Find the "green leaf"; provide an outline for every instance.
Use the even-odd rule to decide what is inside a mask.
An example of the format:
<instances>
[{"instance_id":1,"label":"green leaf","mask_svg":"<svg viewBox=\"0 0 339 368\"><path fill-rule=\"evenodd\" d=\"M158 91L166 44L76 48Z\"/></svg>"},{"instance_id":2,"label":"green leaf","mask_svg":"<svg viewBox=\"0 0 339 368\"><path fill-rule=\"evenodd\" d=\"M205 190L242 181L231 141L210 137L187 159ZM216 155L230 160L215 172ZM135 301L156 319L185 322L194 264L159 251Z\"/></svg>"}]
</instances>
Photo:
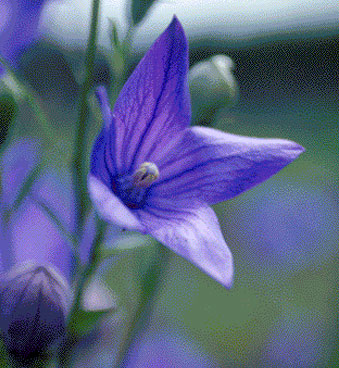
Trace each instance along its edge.
<instances>
[{"instance_id":1,"label":"green leaf","mask_svg":"<svg viewBox=\"0 0 339 368\"><path fill-rule=\"evenodd\" d=\"M24 181L14 201L12 206L6 213L5 219L8 220L11 216L12 214L16 212L22 203L23 201L30 192L34 183L40 175L42 169L42 165L38 164L29 174Z\"/></svg>"},{"instance_id":2,"label":"green leaf","mask_svg":"<svg viewBox=\"0 0 339 368\"><path fill-rule=\"evenodd\" d=\"M74 334L75 334L79 337L83 336L91 332L99 323L102 319L115 311L117 309L112 307L113 308L109 308L100 310L89 311L81 309L77 311L76 317L73 322L71 327L69 326Z\"/></svg>"},{"instance_id":3,"label":"green leaf","mask_svg":"<svg viewBox=\"0 0 339 368\"><path fill-rule=\"evenodd\" d=\"M109 55L109 60L113 76L111 95L113 98L112 102L117 98L118 94L122 87L124 83L126 75L127 66L128 50L129 44L126 40L120 41L119 36L118 27L113 19L109 19L110 25L110 31L109 36L110 38L112 51Z\"/></svg>"},{"instance_id":4,"label":"green leaf","mask_svg":"<svg viewBox=\"0 0 339 368\"><path fill-rule=\"evenodd\" d=\"M51 220L57 227L60 231L60 232L71 245L73 250L75 250L75 246L77 242L75 236L70 232L67 229L63 224L56 213L47 205L39 199L33 196L33 198L34 202L40 206L40 207Z\"/></svg>"},{"instance_id":5,"label":"green leaf","mask_svg":"<svg viewBox=\"0 0 339 368\"><path fill-rule=\"evenodd\" d=\"M12 122L15 118L17 114L18 108L17 104L13 95L7 91L4 91L0 96L0 145L3 144L7 136L9 129L10 126Z\"/></svg>"},{"instance_id":6,"label":"green leaf","mask_svg":"<svg viewBox=\"0 0 339 368\"><path fill-rule=\"evenodd\" d=\"M110 28L111 26L110 39L111 43L114 48L114 49L122 47L121 46L121 44L119 40L118 29L118 28L114 20L110 18L109 17Z\"/></svg>"},{"instance_id":7,"label":"green leaf","mask_svg":"<svg viewBox=\"0 0 339 368\"><path fill-rule=\"evenodd\" d=\"M35 115L38 123L47 145L51 145L53 148L55 141L55 132L50 122L41 105L40 100L33 90L21 82L19 77L17 77L16 73L10 66L4 58L0 54L0 63L4 66L6 70L6 74L3 79L6 86L12 93L18 101L24 100L27 101ZM59 149L59 153L62 155L65 153Z\"/></svg>"},{"instance_id":8,"label":"green leaf","mask_svg":"<svg viewBox=\"0 0 339 368\"><path fill-rule=\"evenodd\" d=\"M11 368L12 366L10 357L8 355L7 350L4 344L2 339L0 339L0 366L3 368Z\"/></svg>"},{"instance_id":9,"label":"green leaf","mask_svg":"<svg viewBox=\"0 0 339 368\"><path fill-rule=\"evenodd\" d=\"M131 9L131 16L132 20L135 25L142 21L146 14L149 10L150 8L156 0L132 0Z\"/></svg>"},{"instance_id":10,"label":"green leaf","mask_svg":"<svg viewBox=\"0 0 339 368\"><path fill-rule=\"evenodd\" d=\"M110 248L110 245L106 244L106 247L101 250L101 256L102 260L112 257L119 256L129 255L136 251L145 250L145 248L149 249L153 248L156 242L152 237L145 235L134 234L128 235L114 240L114 246Z\"/></svg>"}]
</instances>

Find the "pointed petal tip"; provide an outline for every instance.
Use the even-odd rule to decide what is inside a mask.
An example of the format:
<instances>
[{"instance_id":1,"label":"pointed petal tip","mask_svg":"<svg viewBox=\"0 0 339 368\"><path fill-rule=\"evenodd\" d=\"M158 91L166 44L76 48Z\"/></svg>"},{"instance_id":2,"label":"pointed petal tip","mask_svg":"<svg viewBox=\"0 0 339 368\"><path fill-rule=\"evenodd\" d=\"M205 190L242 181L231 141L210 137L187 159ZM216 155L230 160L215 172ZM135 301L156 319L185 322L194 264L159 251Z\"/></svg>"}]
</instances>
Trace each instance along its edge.
<instances>
[{"instance_id":1,"label":"pointed petal tip","mask_svg":"<svg viewBox=\"0 0 339 368\"><path fill-rule=\"evenodd\" d=\"M183 34L186 39L185 33L183 27L181 23L175 14L174 14L170 24L169 23L168 30L171 29L172 29Z\"/></svg>"},{"instance_id":2,"label":"pointed petal tip","mask_svg":"<svg viewBox=\"0 0 339 368\"><path fill-rule=\"evenodd\" d=\"M234 270L233 261L233 257L230 250L225 242L216 216L212 208L205 206L201 206L203 207L187 210L179 214L181 219L177 218L179 211L174 212L169 208L162 213L160 211L160 218L153 214L149 215L146 211L141 215L140 219L147 229L149 234L151 235L164 245L197 267L223 286L228 289L232 288ZM185 216L184 222L181 215Z\"/></svg>"},{"instance_id":3,"label":"pointed petal tip","mask_svg":"<svg viewBox=\"0 0 339 368\"><path fill-rule=\"evenodd\" d=\"M293 141L289 142L291 143L291 149L300 152L298 153L303 153L305 150L305 148L299 144Z\"/></svg>"},{"instance_id":4,"label":"pointed petal tip","mask_svg":"<svg viewBox=\"0 0 339 368\"><path fill-rule=\"evenodd\" d=\"M296 143L296 150L300 151L299 152L299 154L304 153L306 150L306 148Z\"/></svg>"},{"instance_id":5,"label":"pointed petal tip","mask_svg":"<svg viewBox=\"0 0 339 368\"><path fill-rule=\"evenodd\" d=\"M229 290L230 289L233 287L234 279L234 277L233 268L232 271L230 275L228 275L227 279L224 280L223 285L225 288Z\"/></svg>"},{"instance_id":6,"label":"pointed petal tip","mask_svg":"<svg viewBox=\"0 0 339 368\"><path fill-rule=\"evenodd\" d=\"M229 257L230 255L231 259L228 261L227 268L223 274L222 275L218 275L215 277L213 277L215 280L228 290L229 290L233 287L234 277L233 257L232 256L230 251L229 253Z\"/></svg>"},{"instance_id":7,"label":"pointed petal tip","mask_svg":"<svg viewBox=\"0 0 339 368\"><path fill-rule=\"evenodd\" d=\"M171 21L170 25L175 26L181 26L181 24L177 16L174 14Z\"/></svg>"},{"instance_id":8,"label":"pointed petal tip","mask_svg":"<svg viewBox=\"0 0 339 368\"><path fill-rule=\"evenodd\" d=\"M305 148L299 144L295 142L291 141L288 141L288 145L286 147L286 151L287 149L288 153L292 160L296 159L296 158L304 152L305 152Z\"/></svg>"},{"instance_id":9,"label":"pointed petal tip","mask_svg":"<svg viewBox=\"0 0 339 368\"><path fill-rule=\"evenodd\" d=\"M232 273L229 275L221 277L213 276L212 277L214 280L215 281L226 289L228 290L232 289L233 285L233 270Z\"/></svg>"}]
</instances>

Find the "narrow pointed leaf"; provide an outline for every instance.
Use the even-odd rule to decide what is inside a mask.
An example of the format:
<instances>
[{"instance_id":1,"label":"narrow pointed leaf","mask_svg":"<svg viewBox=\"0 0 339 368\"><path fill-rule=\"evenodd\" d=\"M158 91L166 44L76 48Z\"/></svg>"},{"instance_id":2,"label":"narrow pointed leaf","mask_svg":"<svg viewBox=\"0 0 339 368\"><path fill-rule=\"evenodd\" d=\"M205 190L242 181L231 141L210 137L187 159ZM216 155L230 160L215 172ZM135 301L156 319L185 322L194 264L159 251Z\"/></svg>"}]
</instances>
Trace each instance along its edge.
<instances>
[{"instance_id":1,"label":"narrow pointed leaf","mask_svg":"<svg viewBox=\"0 0 339 368\"><path fill-rule=\"evenodd\" d=\"M115 311L117 309L113 308L108 308L100 310L91 311L87 311L82 309L80 309L77 313L76 319L72 325L71 328L74 334L75 334L79 337L83 336L91 332L99 323L102 319Z\"/></svg>"},{"instance_id":2,"label":"narrow pointed leaf","mask_svg":"<svg viewBox=\"0 0 339 368\"><path fill-rule=\"evenodd\" d=\"M13 203L13 205L7 213L7 218L9 218L12 214L16 212L26 197L31 191L34 184L40 175L41 174L42 166L43 165L39 164L31 171L24 181Z\"/></svg>"},{"instance_id":3,"label":"narrow pointed leaf","mask_svg":"<svg viewBox=\"0 0 339 368\"><path fill-rule=\"evenodd\" d=\"M67 229L63 224L61 220L55 212L45 203L39 199L35 197L33 199L35 203L39 205L40 207L44 212L51 220L57 227L60 231L60 232L64 237L70 244L72 247L73 250L76 243L76 237L69 231Z\"/></svg>"}]
</instances>

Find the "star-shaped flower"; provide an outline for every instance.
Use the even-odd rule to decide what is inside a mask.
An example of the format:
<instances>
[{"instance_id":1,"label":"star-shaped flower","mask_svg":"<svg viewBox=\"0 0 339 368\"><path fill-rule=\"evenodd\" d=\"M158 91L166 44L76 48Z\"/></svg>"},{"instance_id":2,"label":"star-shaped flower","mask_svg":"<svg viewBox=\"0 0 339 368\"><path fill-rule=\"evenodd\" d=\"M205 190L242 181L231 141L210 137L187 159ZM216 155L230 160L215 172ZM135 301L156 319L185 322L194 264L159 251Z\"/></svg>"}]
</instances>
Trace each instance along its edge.
<instances>
[{"instance_id":1,"label":"star-shaped flower","mask_svg":"<svg viewBox=\"0 0 339 368\"><path fill-rule=\"evenodd\" d=\"M291 162L303 151L302 147L290 140L250 138L225 133L214 129L201 127L190 127L190 100L187 80L188 64L188 44L182 27L175 16L170 25L149 50L129 78L119 96L112 113L105 89L99 88L97 92L102 111L104 125L95 143L92 154L90 175L88 181L91 198L102 217L127 229L140 231L151 235L178 254L196 265L226 287L231 287L233 275L232 256L224 240L215 214L210 205L230 199L267 179Z\"/></svg>"}]
</instances>

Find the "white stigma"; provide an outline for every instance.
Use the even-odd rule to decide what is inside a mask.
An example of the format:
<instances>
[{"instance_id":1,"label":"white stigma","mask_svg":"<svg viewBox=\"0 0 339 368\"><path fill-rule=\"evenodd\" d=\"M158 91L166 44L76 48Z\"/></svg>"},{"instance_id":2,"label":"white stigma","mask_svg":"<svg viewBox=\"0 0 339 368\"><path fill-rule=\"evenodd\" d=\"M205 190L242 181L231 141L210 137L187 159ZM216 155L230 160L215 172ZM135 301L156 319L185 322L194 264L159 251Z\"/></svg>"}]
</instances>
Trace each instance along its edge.
<instances>
[{"instance_id":1,"label":"white stigma","mask_svg":"<svg viewBox=\"0 0 339 368\"><path fill-rule=\"evenodd\" d=\"M154 181L158 179L159 175L159 171L157 166L154 163L150 162L146 162L142 163L138 170L137 169L133 175L133 183L135 187L142 188L146 188L150 186Z\"/></svg>"}]
</instances>

